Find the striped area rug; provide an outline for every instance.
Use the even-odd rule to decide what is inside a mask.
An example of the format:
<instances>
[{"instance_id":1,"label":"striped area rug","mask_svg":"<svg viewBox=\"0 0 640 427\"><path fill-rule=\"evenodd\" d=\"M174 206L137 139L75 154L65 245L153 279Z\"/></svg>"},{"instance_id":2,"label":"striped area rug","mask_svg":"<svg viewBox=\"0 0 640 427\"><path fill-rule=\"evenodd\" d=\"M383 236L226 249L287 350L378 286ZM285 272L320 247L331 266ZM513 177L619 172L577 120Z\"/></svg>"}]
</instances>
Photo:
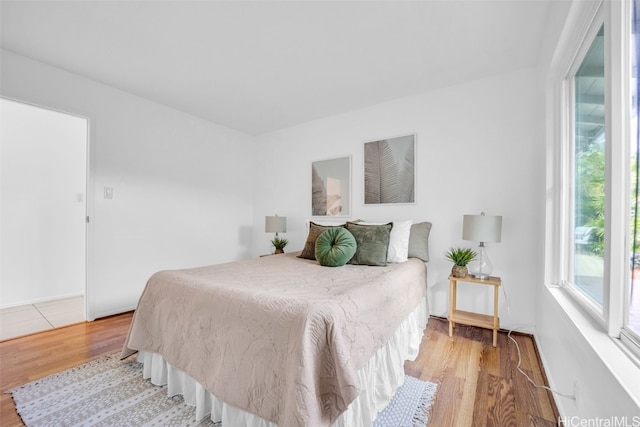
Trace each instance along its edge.
<instances>
[{"instance_id":1,"label":"striped area rug","mask_svg":"<svg viewBox=\"0 0 640 427\"><path fill-rule=\"evenodd\" d=\"M208 419L195 422L195 408L185 404L181 396L167 397L166 386L156 386L142 377L142 365L132 357L121 361L118 354L113 354L7 391L12 395L17 411L27 427L56 426L94 426L98 427L129 426L221 426ZM407 376L392 401L376 420L374 427L426 426L429 407L436 392L436 385Z\"/></svg>"}]
</instances>

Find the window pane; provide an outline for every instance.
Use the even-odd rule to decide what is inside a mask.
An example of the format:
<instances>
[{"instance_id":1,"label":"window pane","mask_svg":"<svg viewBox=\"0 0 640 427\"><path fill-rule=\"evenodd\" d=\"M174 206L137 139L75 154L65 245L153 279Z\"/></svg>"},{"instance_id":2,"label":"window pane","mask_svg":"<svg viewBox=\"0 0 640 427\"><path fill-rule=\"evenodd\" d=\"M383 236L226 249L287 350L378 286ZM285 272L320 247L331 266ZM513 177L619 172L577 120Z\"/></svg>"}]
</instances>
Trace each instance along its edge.
<instances>
[{"instance_id":1,"label":"window pane","mask_svg":"<svg viewBox=\"0 0 640 427\"><path fill-rule=\"evenodd\" d=\"M603 300L604 255L605 159L605 117L604 94L604 28L601 27L574 77L575 99L574 172L574 246L573 285L593 302L602 308Z\"/></svg>"}]
</instances>

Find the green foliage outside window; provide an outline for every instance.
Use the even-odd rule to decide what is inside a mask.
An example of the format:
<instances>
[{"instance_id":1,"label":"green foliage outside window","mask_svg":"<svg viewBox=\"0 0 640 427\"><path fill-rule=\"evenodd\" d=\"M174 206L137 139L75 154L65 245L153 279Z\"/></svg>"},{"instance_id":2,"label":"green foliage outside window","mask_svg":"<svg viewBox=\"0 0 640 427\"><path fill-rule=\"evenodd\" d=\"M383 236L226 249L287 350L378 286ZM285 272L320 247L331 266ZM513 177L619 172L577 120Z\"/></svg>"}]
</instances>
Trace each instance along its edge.
<instances>
[{"instance_id":1,"label":"green foliage outside window","mask_svg":"<svg viewBox=\"0 0 640 427\"><path fill-rule=\"evenodd\" d=\"M595 145L590 145L585 152L577 153L576 166L576 177L579 184L576 187L576 215L575 220L577 226L586 226L595 228L594 239L588 250L594 254L601 256L604 254L604 218L605 196L604 180L605 174L605 160L604 149Z\"/></svg>"}]
</instances>

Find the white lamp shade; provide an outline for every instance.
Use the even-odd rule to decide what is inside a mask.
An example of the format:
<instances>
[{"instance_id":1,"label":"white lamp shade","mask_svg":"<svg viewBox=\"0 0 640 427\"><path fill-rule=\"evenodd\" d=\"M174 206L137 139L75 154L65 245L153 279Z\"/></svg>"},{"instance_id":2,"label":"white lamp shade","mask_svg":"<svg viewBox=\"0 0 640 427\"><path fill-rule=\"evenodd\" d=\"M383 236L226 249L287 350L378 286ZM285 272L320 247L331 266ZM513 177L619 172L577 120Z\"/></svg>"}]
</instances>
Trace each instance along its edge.
<instances>
[{"instance_id":1,"label":"white lamp shade","mask_svg":"<svg viewBox=\"0 0 640 427\"><path fill-rule=\"evenodd\" d=\"M286 217L275 215L277 216L265 216L265 232L270 233L275 233L286 232Z\"/></svg>"},{"instance_id":2,"label":"white lamp shade","mask_svg":"<svg viewBox=\"0 0 640 427\"><path fill-rule=\"evenodd\" d=\"M501 236L502 216L491 216L483 214L479 215L464 215L463 220L463 240L466 240L480 242L501 242Z\"/></svg>"}]
</instances>

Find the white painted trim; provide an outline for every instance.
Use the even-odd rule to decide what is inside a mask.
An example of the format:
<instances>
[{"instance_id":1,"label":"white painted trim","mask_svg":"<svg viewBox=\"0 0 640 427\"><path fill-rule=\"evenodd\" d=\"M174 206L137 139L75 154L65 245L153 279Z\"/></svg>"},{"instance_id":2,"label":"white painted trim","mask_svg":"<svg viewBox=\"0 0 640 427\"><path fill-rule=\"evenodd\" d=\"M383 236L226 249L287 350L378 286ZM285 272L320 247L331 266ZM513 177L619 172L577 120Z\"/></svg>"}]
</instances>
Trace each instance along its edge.
<instances>
[{"instance_id":1,"label":"white painted trim","mask_svg":"<svg viewBox=\"0 0 640 427\"><path fill-rule=\"evenodd\" d=\"M604 301L608 336L619 337L624 321L624 296L629 280L629 268L628 245L630 200L629 196L630 174L629 154L630 140L629 132L631 109L629 93L630 70L628 65L629 51L629 27L631 19L627 2L612 1L607 3L609 30L606 37L605 52L606 65L605 70L607 90L610 96L605 98L606 116L610 118L609 123L615 124L606 126L606 169L605 192L606 196L605 209L605 287L606 291Z\"/></svg>"},{"instance_id":2,"label":"white painted trim","mask_svg":"<svg viewBox=\"0 0 640 427\"><path fill-rule=\"evenodd\" d=\"M625 95L623 100L621 100L623 108L623 119L625 123L624 129L626 132L622 139L622 158L629 160L631 156L631 142L634 137L631 133L631 127L633 110L631 90L632 66L629 55L623 53L631 51L632 23L633 12L631 2L624 2L624 4L614 6L621 8L617 12L621 19L620 27L622 31L620 35L622 44L621 81L623 85L621 93ZM630 274L619 278L625 283L620 295L615 295L616 301L620 301L622 308L622 313L617 312L612 313L609 333L613 336L619 330L621 342L638 357L640 357L640 331L635 331L625 327L625 319L629 319L630 313L630 299L632 282ZM621 178L623 182L618 191L622 191L622 198L631 193L631 172L628 164L618 167L625 173ZM627 254L631 253L632 237L629 228L625 227L623 231L626 240L620 245L623 249L621 262L628 263ZM631 200L628 196L622 201L624 208L623 224L631 224ZM613 165L614 170L617 165Z\"/></svg>"},{"instance_id":3,"label":"white painted trim","mask_svg":"<svg viewBox=\"0 0 640 427\"><path fill-rule=\"evenodd\" d=\"M95 277L94 270L95 269L94 262L94 242L95 204L94 193L95 185L95 175L94 171L96 162L95 155L94 143L97 139L95 133L95 121L93 116L87 116L87 177L86 200L86 217L90 219L86 224L86 243L85 247L86 259L86 266L85 270L86 274L85 301L85 320L92 321L96 319L95 312L95 304L93 294L93 286L91 279Z\"/></svg>"},{"instance_id":4,"label":"white painted trim","mask_svg":"<svg viewBox=\"0 0 640 427\"><path fill-rule=\"evenodd\" d=\"M620 341L623 345L621 346L622 350L628 352L632 354L632 358L636 363L639 369L640 367L640 340L633 332L627 329L623 329L620 334Z\"/></svg>"},{"instance_id":5,"label":"white painted trim","mask_svg":"<svg viewBox=\"0 0 640 427\"><path fill-rule=\"evenodd\" d=\"M573 2L557 46L552 58L546 78L547 89L546 130L547 155L546 192L547 201L545 239L545 285L555 287L561 286L563 277L567 277L566 265L559 260L567 260L566 247L571 238L562 222L557 220L568 214L570 206L568 196L557 189L570 179L565 163L570 155L568 145L560 142L569 140L572 136L569 130L573 112L568 113L564 107L571 104L572 96L571 86L567 84L567 76L572 75L580 64L581 60L591 43L585 43L586 39L591 40L600 26L593 23L601 13L603 0L593 2Z\"/></svg>"},{"instance_id":6,"label":"white painted trim","mask_svg":"<svg viewBox=\"0 0 640 427\"><path fill-rule=\"evenodd\" d=\"M604 27L605 43L609 40L609 21L607 17L607 8L603 6L603 2L598 2L586 11L579 32L583 38L573 38L572 43L563 46L569 54L565 57L572 59L555 68L559 71L566 70L564 74L556 74L555 78L559 83L555 83L556 90L560 90L561 94L556 101L556 114L560 115L562 119L553 118L553 126L559 127L555 133L559 138L551 141L556 163L555 175L549 176L551 188L554 188L552 196L557 206L553 216L546 220L552 222L557 233L550 245L555 245L554 252L558 256L547 260L553 264L556 275L552 283L561 285L581 307L596 319L603 329L607 328L608 284L606 270L604 275L603 294L603 303L601 307L582 294L574 284L568 282L569 277L573 277L574 255L572 242L575 228L573 206L575 201L574 197L573 186L565 184L572 182L575 175L574 164L574 148L575 98L574 77L601 27ZM605 123L611 123L608 106L611 102L605 91ZM608 65L607 49L605 45L605 83L607 79ZM607 148L610 144L609 126L605 126Z\"/></svg>"}]
</instances>

